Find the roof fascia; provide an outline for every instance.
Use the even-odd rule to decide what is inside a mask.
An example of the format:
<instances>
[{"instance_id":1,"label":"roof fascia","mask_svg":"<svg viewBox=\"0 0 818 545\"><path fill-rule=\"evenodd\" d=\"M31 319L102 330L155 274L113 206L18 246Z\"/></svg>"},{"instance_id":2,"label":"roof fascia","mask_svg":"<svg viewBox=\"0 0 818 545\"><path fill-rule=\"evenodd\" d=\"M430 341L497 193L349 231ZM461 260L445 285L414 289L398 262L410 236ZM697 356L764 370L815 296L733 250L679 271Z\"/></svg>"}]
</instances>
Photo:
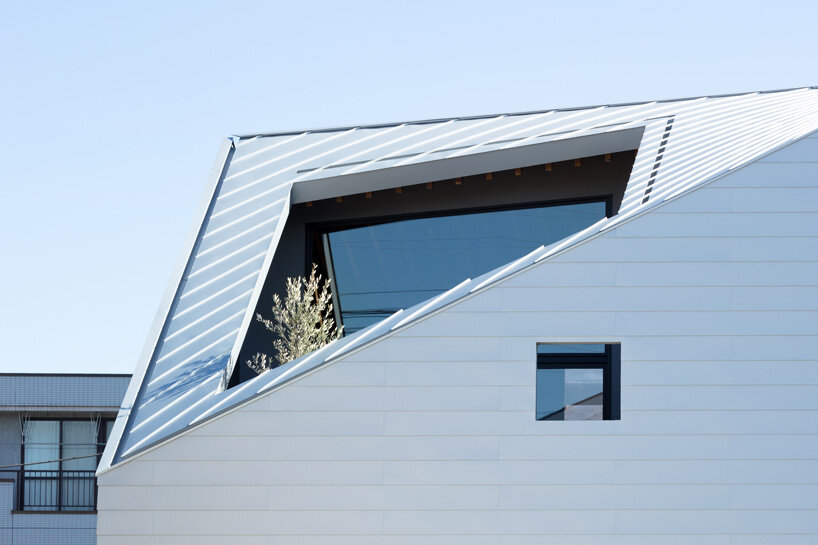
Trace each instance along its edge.
<instances>
[{"instance_id":1,"label":"roof fascia","mask_svg":"<svg viewBox=\"0 0 818 545\"><path fill-rule=\"evenodd\" d=\"M598 133L504 149L494 150L394 167L390 167L345 175L344 174L293 183L292 202L296 204L340 196L382 190L406 185L450 179L562 161L580 157L586 157L635 149L639 147L644 131L644 126L618 130L608 130Z\"/></svg>"},{"instance_id":2,"label":"roof fascia","mask_svg":"<svg viewBox=\"0 0 818 545\"><path fill-rule=\"evenodd\" d=\"M113 428L99 463L97 472L103 471L112 465L119 454L121 438L131 418L131 412L142 391L144 382L157 345L185 275L191 263L192 258L217 190L223 178L235 147L233 139L227 138L221 144L214 164L209 175L207 184L198 206L194 222L189 231L179 257L171 275L148 334L141 354L124 397Z\"/></svg>"}]
</instances>

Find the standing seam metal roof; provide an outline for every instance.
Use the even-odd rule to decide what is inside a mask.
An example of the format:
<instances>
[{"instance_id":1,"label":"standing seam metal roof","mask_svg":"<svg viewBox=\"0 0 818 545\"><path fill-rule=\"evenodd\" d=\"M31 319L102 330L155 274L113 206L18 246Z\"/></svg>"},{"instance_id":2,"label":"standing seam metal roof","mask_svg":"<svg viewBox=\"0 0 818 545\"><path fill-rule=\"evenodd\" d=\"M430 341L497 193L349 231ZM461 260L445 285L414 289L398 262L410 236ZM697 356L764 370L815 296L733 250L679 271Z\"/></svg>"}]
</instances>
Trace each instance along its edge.
<instances>
[{"instance_id":1,"label":"standing seam metal roof","mask_svg":"<svg viewBox=\"0 0 818 545\"><path fill-rule=\"evenodd\" d=\"M268 390L321 363L332 360L420 317L580 241L790 142L818 129L818 89L810 88L521 113L234 137L222 152L223 162L214 174L213 189L180 280L166 305L167 310L157 325L123 404L113 438L100 468L118 462L253 395ZM294 187L331 178L339 194L343 194L343 180L404 166L441 163L445 160L562 141L594 134L612 133L634 128L645 128L619 213L547 248L542 248L476 280L467 280L450 291L338 341L298 361L290 363L227 391L222 389L225 373L240 348L290 207Z\"/></svg>"}]
</instances>

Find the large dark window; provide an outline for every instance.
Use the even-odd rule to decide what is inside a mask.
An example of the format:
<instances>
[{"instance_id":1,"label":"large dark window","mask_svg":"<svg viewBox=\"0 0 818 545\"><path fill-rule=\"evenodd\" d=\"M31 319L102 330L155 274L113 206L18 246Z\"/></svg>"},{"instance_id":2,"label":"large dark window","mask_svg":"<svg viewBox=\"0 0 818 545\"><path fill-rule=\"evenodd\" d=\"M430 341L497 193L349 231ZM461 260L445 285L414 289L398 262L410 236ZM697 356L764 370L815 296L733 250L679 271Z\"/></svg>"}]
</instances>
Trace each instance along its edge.
<instances>
[{"instance_id":1,"label":"large dark window","mask_svg":"<svg viewBox=\"0 0 818 545\"><path fill-rule=\"evenodd\" d=\"M20 472L19 509L30 511L91 511L96 509L96 485L95 472L99 458L112 427L113 420L88 419L58 420L32 419L25 421L23 429L23 459L24 467Z\"/></svg>"},{"instance_id":2,"label":"large dark window","mask_svg":"<svg viewBox=\"0 0 818 545\"><path fill-rule=\"evenodd\" d=\"M390 218L379 221L314 226L312 261L323 263L333 281L336 308L347 333L354 332L380 320L400 309L410 307L454 286L469 277L474 278L520 257L542 245L550 244L577 232L603 218L609 213L610 201L606 197L573 202L539 203L504 209L459 211L420 217Z\"/></svg>"},{"instance_id":3,"label":"large dark window","mask_svg":"<svg viewBox=\"0 0 818 545\"><path fill-rule=\"evenodd\" d=\"M620 355L620 345L608 344L538 344L537 349L536 401L536 420L618 420L620 416L620 381L619 377Z\"/></svg>"}]
</instances>

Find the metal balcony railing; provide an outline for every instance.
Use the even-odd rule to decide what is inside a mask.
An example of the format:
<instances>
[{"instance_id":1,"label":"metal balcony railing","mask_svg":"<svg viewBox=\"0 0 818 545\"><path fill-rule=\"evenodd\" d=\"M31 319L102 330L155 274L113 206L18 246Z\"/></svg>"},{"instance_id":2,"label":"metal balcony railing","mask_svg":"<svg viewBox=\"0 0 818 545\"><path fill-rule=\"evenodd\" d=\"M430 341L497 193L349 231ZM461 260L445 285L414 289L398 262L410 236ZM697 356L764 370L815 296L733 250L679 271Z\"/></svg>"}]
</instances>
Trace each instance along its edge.
<instances>
[{"instance_id":1,"label":"metal balcony railing","mask_svg":"<svg viewBox=\"0 0 818 545\"><path fill-rule=\"evenodd\" d=\"M37 470L23 469L17 472L17 509L23 511L96 511L97 485L94 471L86 470Z\"/></svg>"}]
</instances>

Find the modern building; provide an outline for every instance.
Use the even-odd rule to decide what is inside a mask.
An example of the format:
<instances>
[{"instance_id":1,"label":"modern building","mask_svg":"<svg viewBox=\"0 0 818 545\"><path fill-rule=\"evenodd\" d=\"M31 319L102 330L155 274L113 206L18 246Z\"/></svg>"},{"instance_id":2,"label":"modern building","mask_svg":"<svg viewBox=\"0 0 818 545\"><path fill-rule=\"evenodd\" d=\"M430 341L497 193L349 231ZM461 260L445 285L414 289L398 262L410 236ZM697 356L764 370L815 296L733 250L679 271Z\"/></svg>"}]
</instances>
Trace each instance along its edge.
<instances>
[{"instance_id":1,"label":"modern building","mask_svg":"<svg viewBox=\"0 0 818 545\"><path fill-rule=\"evenodd\" d=\"M187 248L146 345L98 469L100 544L356 544L605 544L804 545L818 542L818 87L779 91L231 137L223 144ZM255 316L269 317L273 294L282 294L286 278L306 275L314 263L332 283L334 311L346 334L315 352L257 375L246 362L257 353L272 353L273 339Z\"/></svg>"},{"instance_id":2,"label":"modern building","mask_svg":"<svg viewBox=\"0 0 818 545\"><path fill-rule=\"evenodd\" d=\"M131 375L74 374L0 374L0 543L11 545L41 545L52 544L93 545L96 541L96 487L95 470L130 379Z\"/></svg>"}]
</instances>

